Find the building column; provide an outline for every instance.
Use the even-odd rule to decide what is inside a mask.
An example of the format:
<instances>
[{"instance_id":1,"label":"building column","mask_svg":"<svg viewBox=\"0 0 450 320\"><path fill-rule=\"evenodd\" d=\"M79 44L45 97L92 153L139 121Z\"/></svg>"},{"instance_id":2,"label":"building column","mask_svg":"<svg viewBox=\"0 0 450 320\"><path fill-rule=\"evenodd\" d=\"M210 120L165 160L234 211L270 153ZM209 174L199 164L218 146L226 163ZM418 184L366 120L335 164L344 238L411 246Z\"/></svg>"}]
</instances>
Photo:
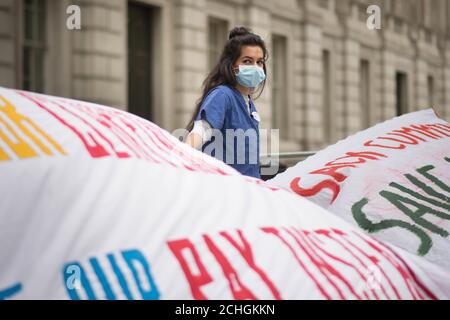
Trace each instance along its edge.
<instances>
[{"instance_id":1,"label":"building column","mask_svg":"<svg viewBox=\"0 0 450 320\"><path fill-rule=\"evenodd\" d=\"M344 39L343 48L343 86L344 92L343 96L344 100L343 113L343 118L345 130L344 131L346 136L354 133L362 129L362 123L361 125L362 118L359 93L359 80L360 72L359 74L360 62L360 44L356 41L350 38Z\"/></svg>"},{"instance_id":2,"label":"building column","mask_svg":"<svg viewBox=\"0 0 450 320\"><path fill-rule=\"evenodd\" d=\"M299 145L302 150L306 150L306 141L303 128L304 124L304 116L302 98L304 87L302 72L303 72L303 50L302 27L301 25L296 25L294 31L292 49L293 47L293 68L292 72L293 74L292 78L294 82L292 86L293 91L292 116L293 118L291 122L292 128L291 132L294 139Z\"/></svg>"},{"instance_id":3,"label":"building column","mask_svg":"<svg viewBox=\"0 0 450 320\"><path fill-rule=\"evenodd\" d=\"M208 70L207 61L208 61L207 42L207 16L205 8L206 4L205 0L192 1L184 0L176 0L174 4L174 58L175 78L174 99L176 110L177 128L182 128L186 127L194 112L197 100L201 98L202 90L202 82L206 78Z\"/></svg>"},{"instance_id":4,"label":"building column","mask_svg":"<svg viewBox=\"0 0 450 320\"><path fill-rule=\"evenodd\" d=\"M442 89L443 95L442 104L443 102L442 108L442 112L441 116L448 121L450 121L450 41L448 40L447 39L445 46L445 50L444 61L445 61L443 69L443 82Z\"/></svg>"},{"instance_id":5,"label":"building column","mask_svg":"<svg viewBox=\"0 0 450 320\"><path fill-rule=\"evenodd\" d=\"M16 39L18 39L15 17L19 16L18 7L19 2L12 0L9 0L0 2L0 81L0 86L15 88L20 86L17 77L17 66Z\"/></svg>"},{"instance_id":6,"label":"building column","mask_svg":"<svg viewBox=\"0 0 450 320\"><path fill-rule=\"evenodd\" d=\"M383 121L390 118L396 116L396 94L395 69L394 67L395 55L386 48L383 48L381 54L381 102L380 106L381 119L378 121Z\"/></svg>"},{"instance_id":7,"label":"building column","mask_svg":"<svg viewBox=\"0 0 450 320\"><path fill-rule=\"evenodd\" d=\"M270 2L254 1L248 8L247 14L248 18L247 24L252 31L263 39L269 52L269 59L270 59L270 53L272 47L271 26L271 17L269 9L265 6ZM272 111L271 104L271 90L272 70L272 64L270 60L266 67L268 72L268 77L264 91L256 101L257 108L261 118L260 128L270 128L271 126Z\"/></svg>"},{"instance_id":8,"label":"building column","mask_svg":"<svg viewBox=\"0 0 450 320\"><path fill-rule=\"evenodd\" d=\"M426 51L430 45L426 43L425 36L423 30L417 30L415 34L416 43L415 44L415 48L416 50L414 60L414 82L412 87L414 91L414 99L412 107L416 109L413 110L418 110L427 107L432 107L428 105L428 64L426 61ZM435 79L435 83L436 83L438 79Z\"/></svg>"},{"instance_id":9,"label":"building column","mask_svg":"<svg viewBox=\"0 0 450 320\"><path fill-rule=\"evenodd\" d=\"M415 76L413 85L414 95L414 100L411 106L414 110L418 110L425 107L431 107L428 103L428 83L427 72L428 70L427 63L419 57L414 61Z\"/></svg>"},{"instance_id":10,"label":"building column","mask_svg":"<svg viewBox=\"0 0 450 320\"><path fill-rule=\"evenodd\" d=\"M100 0L82 1L78 0L73 3L80 6L82 29L78 31L73 31L72 74L72 92L75 99L91 101L125 110L127 105L127 74L126 70L127 56L127 9L125 0L113 0L105 2Z\"/></svg>"},{"instance_id":11,"label":"building column","mask_svg":"<svg viewBox=\"0 0 450 320\"><path fill-rule=\"evenodd\" d=\"M302 62L303 76L301 82L301 88L302 104L301 108L304 133L303 134L304 139L302 143L307 150L315 150L322 147L324 139L323 105L322 100L322 77L323 73L322 66L322 48L321 44L322 38L322 31L318 25L310 23L306 23L302 25ZM320 90L314 89L318 87Z\"/></svg>"}]
</instances>

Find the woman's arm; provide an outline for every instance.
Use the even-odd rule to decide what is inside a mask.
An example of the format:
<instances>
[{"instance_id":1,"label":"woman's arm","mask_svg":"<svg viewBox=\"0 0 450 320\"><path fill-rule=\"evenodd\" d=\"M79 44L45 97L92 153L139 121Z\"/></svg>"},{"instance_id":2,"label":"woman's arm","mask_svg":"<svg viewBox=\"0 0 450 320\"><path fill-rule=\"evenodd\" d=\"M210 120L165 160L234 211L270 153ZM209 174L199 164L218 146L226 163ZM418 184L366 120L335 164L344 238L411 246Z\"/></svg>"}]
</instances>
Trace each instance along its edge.
<instances>
[{"instance_id":1,"label":"woman's arm","mask_svg":"<svg viewBox=\"0 0 450 320\"><path fill-rule=\"evenodd\" d=\"M192 130L188 135L186 139L186 143L192 147L196 149L201 149L204 143L210 140L212 135L211 129L212 129L209 123L205 120L198 120L194 122L194 126Z\"/></svg>"},{"instance_id":2,"label":"woman's arm","mask_svg":"<svg viewBox=\"0 0 450 320\"><path fill-rule=\"evenodd\" d=\"M202 141L202 136L197 133L191 131L187 137L186 142L187 144L196 149L200 149L203 144Z\"/></svg>"}]
</instances>

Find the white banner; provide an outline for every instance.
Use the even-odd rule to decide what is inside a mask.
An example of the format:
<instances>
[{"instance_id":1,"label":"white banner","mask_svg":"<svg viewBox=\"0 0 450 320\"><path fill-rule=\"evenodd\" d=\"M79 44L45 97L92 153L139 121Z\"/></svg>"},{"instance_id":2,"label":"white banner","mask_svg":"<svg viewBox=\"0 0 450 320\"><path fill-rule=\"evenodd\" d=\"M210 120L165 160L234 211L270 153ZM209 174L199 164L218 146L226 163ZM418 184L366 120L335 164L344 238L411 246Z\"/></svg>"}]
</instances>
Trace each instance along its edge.
<instances>
[{"instance_id":1,"label":"white banner","mask_svg":"<svg viewBox=\"0 0 450 320\"><path fill-rule=\"evenodd\" d=\"M0 298L8 299L436 299L450 298L450 277L448 272L419 258L372 238L313 203L287 191L270 186L261 180L245 177L224 164L189 147L152 123L125 112L84 102L0 88Z\"/></svg>"},{"instance_id":2,"label":"white banner","mask_svg":"<svg viewBox=\"0 0 450 320\"><path fill-rule=\"evenodd\" d=\"M400 247L412 253L419 255L450 270L450 124L436 116L432 109L408 114L389 120L351 136L323 150L296 165L268 182L274 185L285 188L316 203L376 237Z\"/></svg>"}]
</instances>

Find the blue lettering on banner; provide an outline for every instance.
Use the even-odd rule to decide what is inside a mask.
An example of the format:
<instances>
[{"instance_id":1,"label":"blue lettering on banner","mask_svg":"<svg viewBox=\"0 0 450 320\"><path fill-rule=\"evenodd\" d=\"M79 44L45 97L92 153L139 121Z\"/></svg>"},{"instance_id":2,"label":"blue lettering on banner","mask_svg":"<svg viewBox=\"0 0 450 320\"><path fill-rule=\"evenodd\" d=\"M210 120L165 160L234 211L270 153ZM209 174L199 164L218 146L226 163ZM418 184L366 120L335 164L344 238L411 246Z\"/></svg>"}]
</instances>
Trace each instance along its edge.
<instances>
[{"instance_id":1,"label":"blue lettering on banner","mask_svg":"<svg viewBox=\"0 0 450 320\"><path fill-rule=\"evenodd\" d=\"M108 254L107 256L112 268L112 269L116 276L118 280L122 290L128 300L132 300L133 298L131 293L128 287L128 285L124 276L117 264L115 257L111 254Z\"/></svg>"},{"instance_id":2,"label":"blue lettering on banner","mask_svg":"<svg viewBox=\"0 0 450 320\"><path fill-rule=\"evenodd\" d=\"M117 292L115 293L111 285L112 281L117 281L120 286L122 292L128 300L134 299L133 295L130 290L128 281L123 274L130 273L138 289L141 299L148 300L154 300L159 299L160 294L154 281L150 271L150 265L142 253L138 250L121 251L121 255L129 269L123 270L119 266L114 255L110 253L106 255L107 259L115 278L114 280L103 271L108 268L101 265L97 257L93 257L89 259L89 263L102 288L90 284L95 283L93 279L89 279L87 274L80 262L72 262L64 265L63 270L63 274L64 284L71 300L81 300L80 294L82 289L89 300L93 300L104 296L110 300L117 300ZM97 291L101 290L104 292L94 292L93 287ZM139 268L144 273L138 273ZM150 285L144 287L144 283Z\"/></svg>"},{"instance_id":3,"label":"blue lettering on banner","mask_svg":"<svg viewBox=\"0 0 450 320\"><path fill-rule=\"evenodd\" d=\"M140 292L142 299L147 300L155 300L159 299L159 293L156 288L156 286L151 276L148 263L145 258L140 251L136 250L132 250L130 251L126 251L122 253L122 255L133 274L133 276ZM144 270L145 275L150 285L149 291L144 290L142 286L143 282L139 280L138 272L137 272L135 263L140 263Z\"/></svg>"},{"instance_id":4,"label":"blue lettering on banner","mask_svg":"<svg viewBox=\"0 0 450 320\"><path fill-rule=\"evenodd\" d=\"M14 295L15 295L22 290L22 284L20 283L18 283L6 289L0 289L0 300L4 300Z\"/></svg>"},{"instance_id":5,"label":"blue lettering on banner","mask_svg":"<svg viewBox=\"0 0 450 320\"><path fill-rule=\"evenodd\" d=\"M96 297L84 270L82 266L77 262L73 262L75 263L70 263L65 265L63 269L64 278L64 282L65 286L68 291L69 295L72 300L80 300L77 290L83 288L89 300L96 300Z\"/></svg>"},{"instance_id":6,"label":"blue lettering on banner","mask_svg":"<svg viewBox=\"0 0 450 320\"><path fill-rule=\"evenodd\" d=\"M97 276L101 284L106 295L106 299L111 300L116 300L116 296L115 296L107 279L97 259L97 258L94 257L89 260L93 269L94 269L95 273Z\"/></svg>"}]
</instances>

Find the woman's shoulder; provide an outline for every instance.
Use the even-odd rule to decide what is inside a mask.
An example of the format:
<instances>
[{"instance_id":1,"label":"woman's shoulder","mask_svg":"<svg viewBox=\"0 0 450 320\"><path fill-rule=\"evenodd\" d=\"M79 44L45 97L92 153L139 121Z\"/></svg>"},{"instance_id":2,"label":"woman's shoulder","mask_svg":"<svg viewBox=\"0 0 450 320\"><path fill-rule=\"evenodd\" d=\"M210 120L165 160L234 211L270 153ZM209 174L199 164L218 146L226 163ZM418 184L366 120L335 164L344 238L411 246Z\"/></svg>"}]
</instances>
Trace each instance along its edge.
<instances>
[{"instance_id":1,"label":"woman's shoulder","mask_svg":"<svg viewBox=\"0 0 450 320\"><path fill-rule=\"evenodd\" d=\"M231 98L233 95L233 89L227 85L219 85L211 90L209 94L209 95L214 96L225 96L229 98Z\"/></svg>"},{"instance_id":2,"label":"woman's shoulder","mask_svg":"<svg viewBox=\"0 0 450 320\"><path fill-rule=\"evenodd\" d=\"M231 95L230 91L231 89L225 85L219 85L210 90L203 100L202 105L203 108L210 106L215 109L228 109L231 104Z\"/></svg>"}]
</instances>

